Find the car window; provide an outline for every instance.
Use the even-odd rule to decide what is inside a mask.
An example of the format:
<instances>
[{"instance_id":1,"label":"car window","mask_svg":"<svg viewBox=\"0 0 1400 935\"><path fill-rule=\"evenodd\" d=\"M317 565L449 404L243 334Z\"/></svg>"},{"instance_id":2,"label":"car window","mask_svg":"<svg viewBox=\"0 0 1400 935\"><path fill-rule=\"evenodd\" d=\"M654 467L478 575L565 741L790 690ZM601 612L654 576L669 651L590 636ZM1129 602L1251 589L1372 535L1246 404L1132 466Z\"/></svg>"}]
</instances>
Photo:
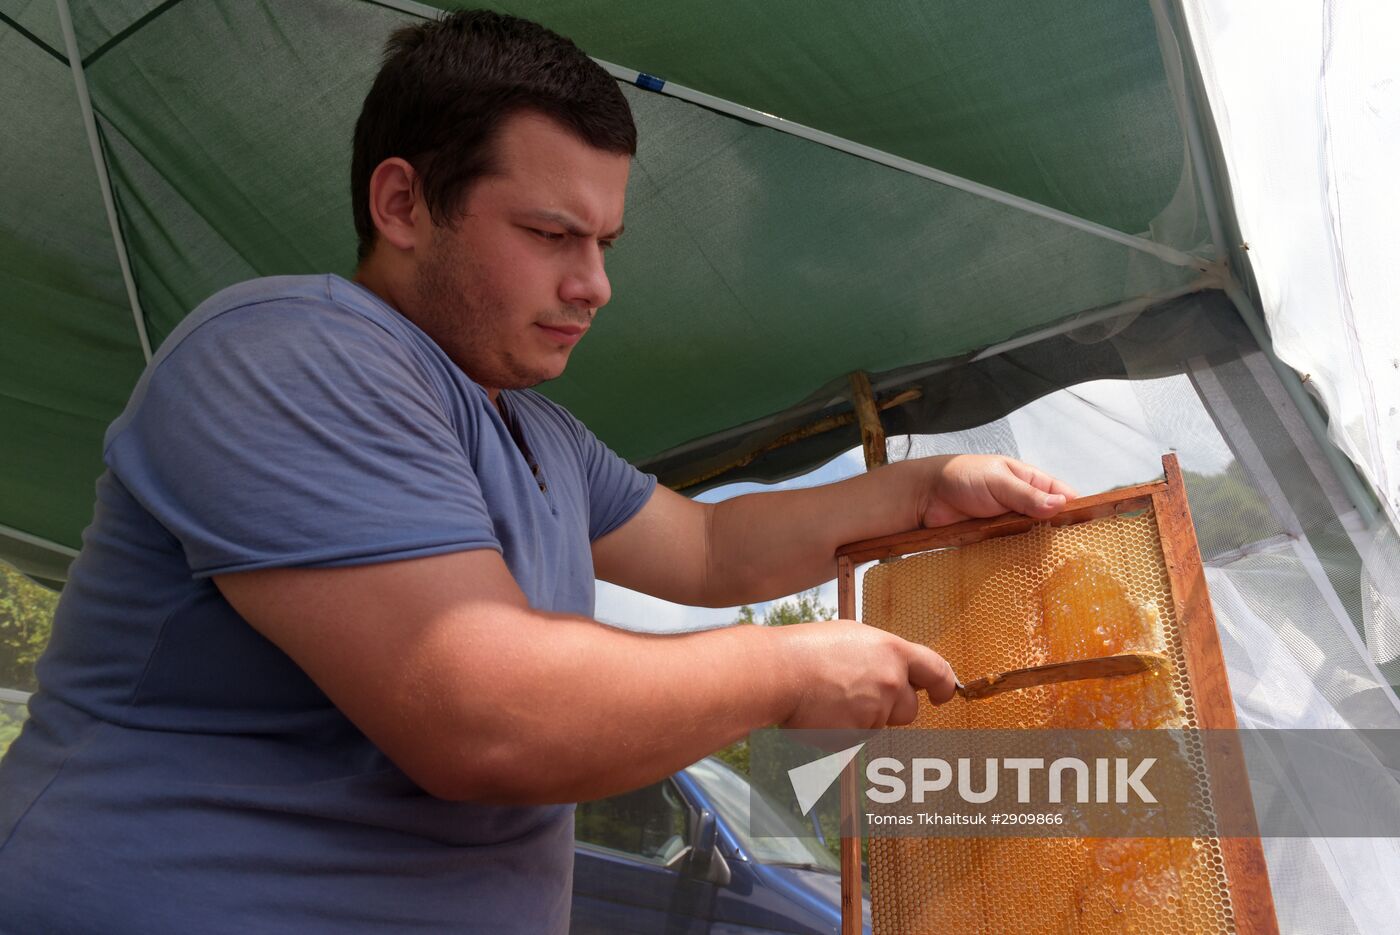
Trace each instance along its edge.
<instances>
[{"instance_id":1,"label":"car window","mask_svg":"<svg viewBox=\"0 0 1400 935\"><path fill-rule=\"evenodd\" d=\"M816 839L812 828L771 800L761 789L751 786L747 779L714 758L707 758L687 768L686 772L697 784L714 805L715 810L726 819L726 825L738 840L740 845L751 858L761 863L805 866L836 872L840 870L840 861ZM769 834L753 835L750 821L751 807L758 826L768 829Z\"/></svg>"},{"instance_id":2,"label":"car window","mask_svg":"<svg viewBox=\"0 0 1400 935\"><path fill-rule=\"evenodd\" d=\"M578 842L618 852L653 863L666 864L687 845L688 810L671 781L665 780L643 788L606 799L578 804L575 817L575 837Z\"/></svg>"}]
</instances>

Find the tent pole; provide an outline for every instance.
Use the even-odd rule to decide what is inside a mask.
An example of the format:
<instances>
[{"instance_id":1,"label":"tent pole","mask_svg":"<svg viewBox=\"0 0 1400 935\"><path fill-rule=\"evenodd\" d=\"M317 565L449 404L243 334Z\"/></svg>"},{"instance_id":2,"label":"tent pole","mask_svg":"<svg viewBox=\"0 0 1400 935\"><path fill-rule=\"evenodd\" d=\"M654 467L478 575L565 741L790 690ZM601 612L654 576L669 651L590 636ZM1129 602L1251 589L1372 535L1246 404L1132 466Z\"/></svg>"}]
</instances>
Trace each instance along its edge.
<instances>
[{"instance_id":1,"label":"tent pole","mask_svg":"<svg viewBox=\"0 0 1400 935\"><path fill-rule=\"evenodd\" d=\"M0 538L7 538L51 552L71 560L78 556L78 550L8 526L0 525Z\"/></svg>"},{"instance_id":2,"label":"tent pole","mask_svg":"<svg viewBox=\"0 0 1400 935\"><path fill-rule=\"evenodd\" d=\"M152 351L130 264L124 237L117 212L107 167L103 154L67 0L55 0L69 63L73 74L82 117L101 193L141 349L146 362L151 361Z\"/></svg>"},{"instance_id":3,"label":"tent pole","mask_svg":"<svg viewBox=\"0 0 1400 935\"><path fill-rule=\"evenodd\" d=\"M1368 529L1376 528L1378 516L1375 499L1353 463L1328 436L1327 428L1313 400L1305 390L1296 371L1281 360L1274 351L1264 318L1255 307L1233 270L1227 270L1223 287L1295 405ZM1227 261L1231 255L1225 241L1223 222L1212 171L1206 155L1199 110L1185 80L1185 58L1166 4L1169 0L1149 0L1163 54L1165 71L1186 133L1192 163L1218 258ZM1180 0L1171 0L1174 9L1181 14ZM1185 29L1185 16L1180 15L1179 21ZM1192 48L1187 35L1186 49Z\"/></svg>"},{"instance_id":4,"label":"tent pole","mask_svg":"<svg viewBox=\"0 0 1400 935\"><path fill-rule=\"evenodd\" d=\"M1179 119L1186 135L1191 165L1196 174L1217 259L1224 259L1229 256L1222 221L1214 191L1214 182L1200 130L1199 118L1193 97L1187 90L1184 69L1184 56L1164 0L1149 0L1153 14L1167 82L1175 100Z\"/></svg>"},{"instance_id":5,"label":"tent pole","mask_svg":"<svg viewBox=\"0 0 1400 935\"><path fill-rule=\"evenodd\" d=\"M841 137L619 65L595 58L596 62L618 80L797 137L1009 207L1154 256L1171 265L1206 270L1210 261L1146 238L1126 233L1010 193ZM375 4L426 18L440 18L445 12L413 0L369 0Z\"/></svg>"},{"instance_id":6,"label":"tent pole","mask_svg":"<svg viewBox=\"0 0 1400 935\"><path fill-rule=\"evenodd\" d=\"M1170 265L1205 270L1210 261L1146 238L1126 233L981 183L820 130L753 109L727 100L601 60L595 60L615 77L632 84L781 132L1000 204L1154 256Z\"/></svg>"},{"instance_id":7,"label":"tent pole","mask_svg":"<svg viewBox=\"0 0 1400 935\"><path fill-rule=\"evenodd\" d=\"M79 554L77 549L4 525L0 525L0 546L5 551L14 553L7 561L24 575L47 582L66 580L69 568Z\"/></svg>"}]
</instances>

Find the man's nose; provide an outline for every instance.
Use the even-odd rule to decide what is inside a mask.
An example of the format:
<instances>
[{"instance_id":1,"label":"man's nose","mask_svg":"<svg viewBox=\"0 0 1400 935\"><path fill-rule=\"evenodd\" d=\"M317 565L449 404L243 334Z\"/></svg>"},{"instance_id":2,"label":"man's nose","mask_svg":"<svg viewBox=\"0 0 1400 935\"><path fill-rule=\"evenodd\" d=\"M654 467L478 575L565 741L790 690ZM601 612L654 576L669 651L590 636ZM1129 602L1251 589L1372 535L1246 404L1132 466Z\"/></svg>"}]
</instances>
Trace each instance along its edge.
<instances>
[{"instance_id":1,"label":"man's nose","mask_svg":"<svg viewBox=\"0 0 1400 935\"><path fill-rule=\"evenodd\" d=\"M607 304L611 296L611 287L604 265L603 248L595 243L586 245L582 249L575 265L569 272L561 285L560 298L569 305L597 309Z\"/></svg>"}]
</instances>

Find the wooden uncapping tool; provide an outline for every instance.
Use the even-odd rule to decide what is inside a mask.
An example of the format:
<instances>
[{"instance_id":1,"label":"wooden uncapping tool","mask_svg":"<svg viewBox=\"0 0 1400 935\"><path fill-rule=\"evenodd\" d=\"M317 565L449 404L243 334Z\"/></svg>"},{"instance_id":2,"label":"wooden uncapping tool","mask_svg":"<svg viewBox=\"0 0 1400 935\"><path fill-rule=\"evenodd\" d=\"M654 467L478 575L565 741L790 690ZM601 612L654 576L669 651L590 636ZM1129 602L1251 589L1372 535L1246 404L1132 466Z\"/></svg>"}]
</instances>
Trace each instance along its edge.
<instances>
[{"instance_id":1,"label":"wooden uncapping tool","mask_svg":"<svg viewBox=\"0 0 1400 935\"><path fill-rule=\"evenodd\" d=\"M956 692L967 700L979 699L1018 689L1078 680L1115 677L1140 673L1166 663L1167 659L1163 654L1154 652L1131 652L1107 656L1053 663L994 674L965 683L956 682Z\"/></svg>"}]
</instances>

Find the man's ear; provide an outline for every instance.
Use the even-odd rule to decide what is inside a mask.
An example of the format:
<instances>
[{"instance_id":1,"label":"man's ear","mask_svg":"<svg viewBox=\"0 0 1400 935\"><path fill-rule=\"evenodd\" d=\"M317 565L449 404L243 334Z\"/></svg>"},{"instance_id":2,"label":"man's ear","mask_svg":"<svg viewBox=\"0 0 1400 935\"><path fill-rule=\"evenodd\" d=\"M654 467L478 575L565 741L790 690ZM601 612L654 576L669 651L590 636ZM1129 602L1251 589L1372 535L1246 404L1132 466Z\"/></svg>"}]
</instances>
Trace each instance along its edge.
<instances>
[{"instance_id":1,"label":"man's ear","mask_svg":"<svg viewBox=\"0 0 1400 935\"><path fill-rule=\"evenodd\" d=\"M371 217L380 238L399 250L412 250L417 242L416 227L429 219L426 207L419 199L420 186L416 172L410 163L400 157L391 157L381 162L374 170L369 181L369 206Z\"/></svg>"}]
</instances>

